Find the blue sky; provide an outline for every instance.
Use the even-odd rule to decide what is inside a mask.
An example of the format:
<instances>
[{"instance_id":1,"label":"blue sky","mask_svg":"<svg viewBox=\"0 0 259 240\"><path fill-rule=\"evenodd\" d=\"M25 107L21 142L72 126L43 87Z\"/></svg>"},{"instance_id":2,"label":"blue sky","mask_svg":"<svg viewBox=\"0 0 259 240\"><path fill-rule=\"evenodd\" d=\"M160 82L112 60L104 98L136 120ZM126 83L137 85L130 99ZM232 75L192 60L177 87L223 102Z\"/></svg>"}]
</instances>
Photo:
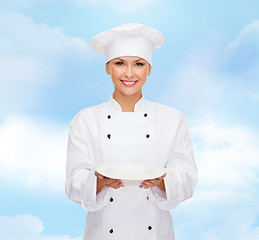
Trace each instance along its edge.
<instances>
[{"instance_id":1,"label":"blue sky","mask_svg":"<svg viewBox=\"0 0 259 240\"><path fill-rule=\"evenodd\" d=\"M176 0L109 1L99 0L0 0L0 190L0 239L9 240L81 240L87 213L78 205L65 197L64 189L66 146L69 124L75 114L84 107L92 106L108 100L113 90L112 82L104 70L104 58L89 49L89 38L100 32L127 22L136 22L143 23L160 30L165 37L165 44L153 54L152 72L143 89L143 93L146 99L162 103L178 109L186 115L192 138L200 177L195 196L175 209L172 213L177 240L259 240L259 128L259 2L255 0L204 1Z\"/></svg>"}]
</instances>

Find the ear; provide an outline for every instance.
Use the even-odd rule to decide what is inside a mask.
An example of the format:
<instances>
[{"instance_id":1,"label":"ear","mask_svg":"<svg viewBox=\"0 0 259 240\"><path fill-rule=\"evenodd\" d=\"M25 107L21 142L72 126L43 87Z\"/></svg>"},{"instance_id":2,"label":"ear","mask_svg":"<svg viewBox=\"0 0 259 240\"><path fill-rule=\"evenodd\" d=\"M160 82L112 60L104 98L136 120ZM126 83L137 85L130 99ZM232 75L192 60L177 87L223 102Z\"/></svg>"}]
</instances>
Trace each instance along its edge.
<instances>
[{"instance_id":1,"label":"ear","mask_svg":"<svg viewBox=\"0 0 259 240\"><path fill-rule=\"evenodd\" d=\"M108 61L105 65L105 69L107 74L110 75L109 63Z\"/></svg>"},{"instance_id":2,"label":"ear","mask_svg":"<svg viewBox=\"0 0 259 240\"><path fill-rule=\"evenodd\" d=\"M147 75L149 76L151 72L151 68L152 68L150 64L149 63L149 67Z\"/></svg>"}]
</instances>

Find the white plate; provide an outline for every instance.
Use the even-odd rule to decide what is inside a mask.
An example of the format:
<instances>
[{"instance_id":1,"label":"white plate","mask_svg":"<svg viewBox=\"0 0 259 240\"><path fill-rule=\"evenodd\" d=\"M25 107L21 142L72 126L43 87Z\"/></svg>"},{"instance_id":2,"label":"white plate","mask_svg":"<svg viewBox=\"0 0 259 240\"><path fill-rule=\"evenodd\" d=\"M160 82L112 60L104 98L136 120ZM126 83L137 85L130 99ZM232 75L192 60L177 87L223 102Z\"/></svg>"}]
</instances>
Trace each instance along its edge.
<instances>
[{"instance_id":1,"label":"white plate","mask_svg":"<svg viewBox=\"0 0 259 240\"><path fill-rule=\"evenodd\" d=\"M153 179L161 176L165 174L165 169L149 164L142 162L129 162L124 161L120 162L110 162L99 165L96 169L96 171L106 177L117 179L126 180L142 180Z\"/></svg>"}]
</instances>

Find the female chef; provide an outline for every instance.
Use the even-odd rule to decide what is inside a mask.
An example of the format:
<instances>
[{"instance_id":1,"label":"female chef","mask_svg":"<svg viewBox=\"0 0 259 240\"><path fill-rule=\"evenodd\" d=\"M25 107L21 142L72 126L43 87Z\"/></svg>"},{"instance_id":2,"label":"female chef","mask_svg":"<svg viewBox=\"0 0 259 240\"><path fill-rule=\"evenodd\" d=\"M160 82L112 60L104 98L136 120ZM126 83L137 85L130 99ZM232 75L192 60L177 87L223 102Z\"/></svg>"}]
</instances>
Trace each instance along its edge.
<instances>
[{"instance_id":1,"label":"female chef","mask_svg":"<svg viewBox=\"0 0 259 240\"><path fill-rule=\"evenodd\" d=\"M168 106L146 100L142 93L142 87L151 71L152 59L152 52L160 47L164 41L162 34L157 30L142 24L133 23L121 25L101 33L91 39L91 48L106 57L106 73L111 76L114 87L113 93L107 102L81 110L71 121L68 145L66 182L66 194L72 200L80 204L88 212L84 234L84 240L105 240L109 239L122 240L174 240L174 233L170 210L174 209L178 204L192 196L197 182L197 170L193 154L192 146L185 118L182 113ZM147 179L138 186L124 186L120 179L111 179L101 175L95 170L98 165L111 161L141 161L165 168L166 174L156 179Z\"/></svg>"}]
</instances>

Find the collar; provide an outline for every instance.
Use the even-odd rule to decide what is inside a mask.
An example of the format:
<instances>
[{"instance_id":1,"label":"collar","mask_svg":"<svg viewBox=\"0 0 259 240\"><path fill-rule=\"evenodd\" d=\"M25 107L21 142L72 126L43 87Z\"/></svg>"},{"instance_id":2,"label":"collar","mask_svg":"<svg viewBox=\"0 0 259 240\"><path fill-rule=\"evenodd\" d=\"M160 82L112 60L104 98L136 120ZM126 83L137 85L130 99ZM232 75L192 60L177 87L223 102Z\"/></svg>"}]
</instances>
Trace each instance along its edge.
<instances>
[{"instance_id":1,"label":"collar","mask_svg":"<svg viewBox=\"0 0 259 240\"><path fill-rule=\"evenodd\" d=\"M142 92L142 96L136 104L135 103L134 109L134 113L136 113L143 112L145 108L145 103L146 101L143 95L143 94ZM116 111L123 112L121 107L119 103L113 98L113 93L109 99L108 104L111 108L112 108L116 110Z\"/></svg>"}]
</instances>

